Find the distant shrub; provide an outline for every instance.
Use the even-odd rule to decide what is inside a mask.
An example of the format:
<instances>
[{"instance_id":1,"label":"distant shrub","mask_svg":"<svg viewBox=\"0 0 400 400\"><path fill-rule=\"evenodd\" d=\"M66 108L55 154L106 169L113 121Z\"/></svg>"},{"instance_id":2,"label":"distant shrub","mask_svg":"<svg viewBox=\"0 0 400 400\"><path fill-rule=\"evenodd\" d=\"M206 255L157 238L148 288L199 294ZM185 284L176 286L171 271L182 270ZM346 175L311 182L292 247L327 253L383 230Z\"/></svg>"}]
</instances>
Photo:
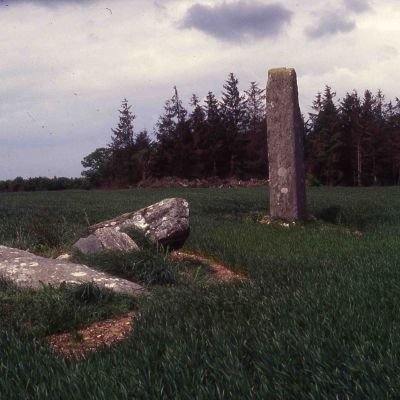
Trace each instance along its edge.
<instances>
[{"instance_id":1,"label":"distant shrub","mask_svg":"<svg viewBox=\"0 0 400 400\"><path fill-rule=\"evenodd\" d=\"M91 186L88 180L84 178L77 178L55 177L52 178L42 177L29 178L25 179L21 177L18 177L13 180L6 180L0 181L0 191L12 192L29 191L53 191L75 189L85 190L90 189Z\"/></svg>"}]
</instances>

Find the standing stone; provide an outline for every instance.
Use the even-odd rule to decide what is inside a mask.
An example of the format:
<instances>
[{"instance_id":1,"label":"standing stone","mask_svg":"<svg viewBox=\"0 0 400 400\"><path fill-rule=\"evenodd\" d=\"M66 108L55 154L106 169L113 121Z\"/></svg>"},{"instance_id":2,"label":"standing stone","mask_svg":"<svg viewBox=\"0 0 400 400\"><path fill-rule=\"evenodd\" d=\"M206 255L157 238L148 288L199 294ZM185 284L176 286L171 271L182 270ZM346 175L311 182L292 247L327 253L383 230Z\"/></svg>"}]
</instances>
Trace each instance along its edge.
<instances>
[{"instance_id":1,"label":"standing stone","mask_svg":"<svg viewBox=\"0 0 400 400\"><path fill-rule=\"evenodd\" d=\"M298 101L298 93L296 73L294 69L288 68L271 69L268 74L268 81L266 94L267 100L267 129L270 187L270 211L271 217L283 218L292 221L306 218L306 201L304 167L304 129Z\"/></svg>"}]
</instances>

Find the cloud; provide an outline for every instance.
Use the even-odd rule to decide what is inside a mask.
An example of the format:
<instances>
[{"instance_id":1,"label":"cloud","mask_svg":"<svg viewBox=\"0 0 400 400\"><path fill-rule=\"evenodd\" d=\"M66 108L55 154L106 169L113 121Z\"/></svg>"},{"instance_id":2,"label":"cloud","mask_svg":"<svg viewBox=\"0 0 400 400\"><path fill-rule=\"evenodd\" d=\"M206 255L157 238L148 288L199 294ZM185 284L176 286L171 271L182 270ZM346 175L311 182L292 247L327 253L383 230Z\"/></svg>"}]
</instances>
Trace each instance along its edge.
<instances>
[{"instance_id":1,"label":"cloud","mask_svg":"<svg viewBox=\"0 0 400 400\"><path fill-rule=\"evenodd\" d=\"M273 37L280 33L284 25L291 21L292 12L278 3L266 5L258 2L251 2L242 0L234 3L225 3L215 6L211 6L196 4L189 8L181 23L181 27L188 29L193 28L222 40L229 41L241 41L250 38L254 38Z\"/></svg>"},{"instance_id":2,"label":"cloud","mask_svg":"<svg viewBox=\"0 0 400 400\"><path fill-rule=\"evenodd\" d=\"M71 4L77 4L75 5L84 4L89 4L97 1L99 0L0 0L0 6L4 5L9 6L24 4L29 4L45 6L52 7L60 5Z\"/></svg>"},{"instance_id":3,"label":"cloud","mask_svg":"<svg viewBox=\"0 0 400 400\"><path fill-rule=\"evenodd\" d=\"M344 0L345 7L349 10L355 13L362 13L368 11L370 8L369 0Z\"/></svg>"},{"instance_id":4,"label":"cloud","mask_svg":"<svg viewBox=\"0 0 400 400\"><path fill-rule=\"evenodd\" d=\"M289 25L283 25L285 34L266 45L264 40L249 40L250 46L228 46L218 40L211 40L196 29L178 30L174 22L183 20L191 6L197 3L215 6L238 0L155 0L167 10L158 9L153 0L95 0L79 4L65 0L55 8L36 2L5 0L9 7L0 6L0 55L1 84L0 119L0 179L35 176L79 176L82 169L81 160L96 148L105 146L110 141L111 131L118 122L118 111L122 98L127 97L136 115L135 126L136 133L145 127L151 132L163 110L164 101L173 95L173 86L177 85L181 98L186 104L194 92L202 99L210 89L219 97L228 72L234 72L240 80L240 90L246 90L250 81L258 81L262 87L266 82L266 70L278 66L292 66L296 68L299 80L299 94L302 110L306 114L316 93L328 84L341 96L355 88L361 93L367 88L374 91L381 87L388 99L398 97L398 67L400 63L400 47L398 41L400 33L398 0L370 1L374 12L356 13L344 7L344 0L329 0L321 3L295 0L280 1L282 5L293 12ZM332 40L330 35L318 40L311 40L304 33L305 27L317 25L326 10L356 21L360 28L351 32L351 40ZM280 2L275 0L258 0L265 4ZM105 8L112 8L112 16Z\"/></svg>"},{"instance_id":5,"label":"cloud","mask_svg":"<svg viewBox=\"0 0 400 400\"><path fill-rule=\"evenodd\" d=\"M166 6L163 4L162 3L160 0L154 0L153 2L154 6L162 10L166 10Z\"/></svg>"},{"instance_id":6,"label":"cloud","mask_svg":"<svg viewBox=\"0 0 400 400\"><path fill-rule=\"evenodd\" d=\"M333 12L322 15L315 25L309 27L305 31L308 37L314 39L318 39L322 37L331 36L340 33L346 33L352 31L356 26L355 21L345 16L340 15L339 13L334 13Z\"/></svg>"}]
</instances>

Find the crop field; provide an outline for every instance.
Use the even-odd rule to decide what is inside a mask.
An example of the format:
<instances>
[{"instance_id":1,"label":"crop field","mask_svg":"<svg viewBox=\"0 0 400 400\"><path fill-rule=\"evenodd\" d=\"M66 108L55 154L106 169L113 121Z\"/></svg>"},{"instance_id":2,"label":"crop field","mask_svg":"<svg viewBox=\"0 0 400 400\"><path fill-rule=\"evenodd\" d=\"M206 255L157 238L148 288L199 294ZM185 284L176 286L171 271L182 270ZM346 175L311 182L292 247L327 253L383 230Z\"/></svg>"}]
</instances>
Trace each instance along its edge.
<instances>
[{"instance_id":1,"label":"crop field","mask_svg":"<svg viewBox=\"0 0 400 400\"><path fill-rule=\"evenodd\" d=\"M370 399L396 399L400 391L400 188L308 188L309 222L292 225L262 223L268 208L268 191L263 188L229 189L139 189L115 191L78 191L23 193L0 193L0 244L29 250L37 254L52 257L70 251L71 245L84 234L88 225L146 206L168 197L184 197L189 201L191 214L191 234L183 249L214 259L247 278L242 281L209 283L202 263L180 263L149 247L139 253L122 256L112 254L84 259L85 263L122 274L149 287L150 295L142 298L132 298L86 287L45 287L37 292L15 288L10 282L0 281L0 399ZM140 312L128 339L110 348L104 348L82 360L69 359L53 353L45 339L50 334L75 330L92 322L129 312Z\"/></svg>"}]
</instances>

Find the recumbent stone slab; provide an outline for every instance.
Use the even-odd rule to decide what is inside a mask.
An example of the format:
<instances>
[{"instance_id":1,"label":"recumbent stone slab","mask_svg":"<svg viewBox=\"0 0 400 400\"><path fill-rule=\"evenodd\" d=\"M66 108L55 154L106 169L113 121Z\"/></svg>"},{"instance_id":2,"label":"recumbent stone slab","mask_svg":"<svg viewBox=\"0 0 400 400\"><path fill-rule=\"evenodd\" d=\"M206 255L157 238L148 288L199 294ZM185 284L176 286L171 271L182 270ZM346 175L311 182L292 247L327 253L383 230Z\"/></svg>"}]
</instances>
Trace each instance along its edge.
<instances>
[{"instance_id":1,"label":"recumbent stone slab","mask_svg":"<svg viewBox=\"0 0 400 400\"><path fill-rule=\"evenodd\" d=\"M106 274L93 269L87 266L73 263L66 261L40 257L22 250L0 246L0 276L9 280L22 287L40 288L41 283L54 285L57 286L64 282L68 284L78 284L92 282L99 286L111 289L116 292L134 295L145 293L145 289L141 286L133 282Z\"/></svg>"},{"instance_id":2,"label":"recumbent stone slab","mask_svg":"<svg viewBox=\"0 0 400 400\"><path fill-rule=\"evenodd\" d=\"M271 216L293 221L294 220L306 219L306 201L304 167L304 129L298 99L297 79L295 70L290 68L278 68L269 71L266 95L267 105L267 129L270 185L270 212Z\"/></svg>"}]
</instances>

